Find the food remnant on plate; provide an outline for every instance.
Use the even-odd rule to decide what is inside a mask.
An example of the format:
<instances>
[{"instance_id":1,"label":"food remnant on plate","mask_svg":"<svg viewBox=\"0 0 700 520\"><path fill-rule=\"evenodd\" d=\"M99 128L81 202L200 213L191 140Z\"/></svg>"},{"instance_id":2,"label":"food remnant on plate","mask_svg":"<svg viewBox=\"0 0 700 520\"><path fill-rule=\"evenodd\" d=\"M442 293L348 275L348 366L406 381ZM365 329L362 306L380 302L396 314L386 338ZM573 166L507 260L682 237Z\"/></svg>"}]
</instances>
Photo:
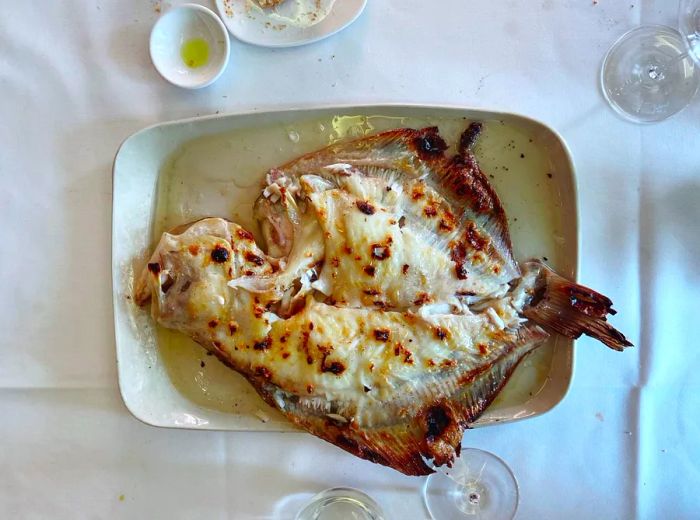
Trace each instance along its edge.
<instances>
[{"instance_id":1,"label":"food remnant on plate","mask_svg":"<svg viewBox=\"0 0 700 520\"><path fill-rule=\"evenodd\" d=\"M523 359L554 333L575 339L585 333L617 351L632 344L606 320L614 312L611 301L601 294L561 277L538 260L517 263L513 256L507 218L503 206L472 150L481 132L481 125L473 122L463 135L454 156L436 127L417 129L402 128L352 140L340 141L269 171L253 211L266 245L262 249L249 231L223 218L206 218L165 232L136 284L134 300L141 305L151 302L151 314L160 325L186 334L248 380L263 399L299 427L355 455L413 476L432 473L431 465L450 465L459 454L463 433L485 412Z\"/></svg>"},{"instance_id":2,"label":"food remnant on plate","mask_svg":"<svg viewBox=\"0 0 700 520\"><path fill-rule=\"evenodd\" d=\"M181 56L184 63L190 68L197 68L207 64L209 57L209 45L207 41L201 38L194 38L184 42L181 47Z\"/></svg>"},{"instance_id":3,"label":"food remnant on plate","mask_svg":"<svg viewBox=\"0 0 700 520\"><path fill-rule=\"evenodd\" d=\"M304 28L312 26L320 22L326 18L332 9L335 0L246 0L246 9L248 12L255 11L262 17L268 20L264 27L280 30L288 25Z\"/></svg>"},{"instance_id":4,"label":"food remnant on plate","mask_svg":"<svg viewBox=\"0 0 700 520\"><path fill-rule=\"evenodd\" d=\"M263 8L271 8L275 7L283 2L288 0L257 0L257 3Z\"/></svg>"}]
</instances>

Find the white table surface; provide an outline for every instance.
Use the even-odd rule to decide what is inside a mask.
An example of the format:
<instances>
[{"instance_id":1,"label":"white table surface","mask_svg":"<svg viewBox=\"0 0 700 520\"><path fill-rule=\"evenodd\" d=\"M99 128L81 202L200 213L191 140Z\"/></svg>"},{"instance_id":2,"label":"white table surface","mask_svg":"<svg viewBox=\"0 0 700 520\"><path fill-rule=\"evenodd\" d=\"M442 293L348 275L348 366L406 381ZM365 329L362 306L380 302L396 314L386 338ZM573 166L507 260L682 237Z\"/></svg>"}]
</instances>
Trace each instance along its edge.
<instances>
[{"instance_id":1,"label":"white table surface","mask_svg":"<svg viewBox=\"0 0 700 520\"><path fill-rule=\"evenodd\" d=\"M110 276L111 162L121 140L142 127L160 121L220 112L333 103L406 102L455 104L514 111L541 119L561 132L572 149L579 176L582 225L581 280L611 296L621 313L614 321L638 346L620 355L584 338L577 345L575 382L565 402L545 417L466 433L464 445L487 449L506 459L522 486L519 518L693 518L700 512L700 356L696 330L700 259L700 98L683 114L656 126L639 127L620 120L605 104L598 90L598 71L604 52L620 34L641 22L675 24L675 0L531 0L371 0L360 20L336 37L308 47L270 51L233 41L230 66L218 83L202 91L182 91L162 81L149 63L146 40L161 3L147 0L63 0L59 2L0 0L0 208L2 219L0 273L0 517L13 518L291 518L302 500L327 486L350 485L367 490L383 505L389 518L425 518L419 480L355 458L308 435L199 432L151 429L130 417L117 390Z\"/></svg>"}]
</instances>

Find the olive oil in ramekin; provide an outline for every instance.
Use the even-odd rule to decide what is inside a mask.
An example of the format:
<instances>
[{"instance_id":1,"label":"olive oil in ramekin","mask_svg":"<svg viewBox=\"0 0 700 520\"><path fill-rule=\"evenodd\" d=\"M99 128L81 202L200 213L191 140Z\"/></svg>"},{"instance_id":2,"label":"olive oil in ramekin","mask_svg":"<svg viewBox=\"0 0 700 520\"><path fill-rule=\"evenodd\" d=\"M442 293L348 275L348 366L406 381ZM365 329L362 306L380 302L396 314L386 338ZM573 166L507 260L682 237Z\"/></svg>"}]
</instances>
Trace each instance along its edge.
<instances>
[{"instance_id":1,"label":"olive oil in ramekin","mask_svg":"<svg viewBox=\"0 0 700 520\"><path fill-rule=\"evenodd\" d=\"M181 57L186 65L191 68L197 68L207 64L209 57L209 45L207 41L201 38L194 38L185 41L181 47Z\"/></svg>"}]
</instances>

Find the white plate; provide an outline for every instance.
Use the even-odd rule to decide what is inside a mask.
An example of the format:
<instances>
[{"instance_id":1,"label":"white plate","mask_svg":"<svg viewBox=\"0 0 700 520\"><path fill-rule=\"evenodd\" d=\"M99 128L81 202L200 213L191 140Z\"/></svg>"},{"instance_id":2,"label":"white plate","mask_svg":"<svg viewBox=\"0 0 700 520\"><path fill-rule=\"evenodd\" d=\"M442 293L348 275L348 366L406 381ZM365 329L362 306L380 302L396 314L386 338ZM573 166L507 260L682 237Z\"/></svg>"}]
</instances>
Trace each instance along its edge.
<instances>
[{"instance_id":1,"label":"white plate","mask_svg":"<svg viewBox=\"0 0 700 520\"><path fill-rule=\"evenodd\" d=\"M140 420L155 426L231 430L291 430L291 425L277 412L267 407L243 378L222 365L191 341L175 333L156 330L146 310L134 306L131 296L134 273L140 270L163 229L209 215L227 216L252 230L251 204L259 192L259 183L266 170L335 139L402 126L439 125L443 135L453 144L468 119L485 121L485 130L476 150L483 169L490 175L508 214L516 259L543 256L562 274L575 279L578 260L578 225L576 187L572 161L563 140L547 126L522 116L458 108L386 105L382 106L336 107L206 117L156 125L134 134L123 143L114 161L112 258L115 326L120 388L126 406ZM562 400L573 375L573 341L558 337L550 345L543 346L524 361L494 403L477 423L483 425L516 420L545 413ZM256 414L260 409L271 419L264 424Z\"/></svg>"},{"instance_id":2,"label":"white plate","mask_svg":"<svg viewBox=\"0 0 700 520\"><path fill-rule=\"evenodd\" d=\"M244 42L265 47L293 47L315 42L335 34L348 26L358 18L366 6L367 0L337 0L326 18L311 27L303 28L289 25L285 26L261 13L246 6L248 0L216 0L217 9L224 23L233 36Z\"/></svg>"}]
</instances>

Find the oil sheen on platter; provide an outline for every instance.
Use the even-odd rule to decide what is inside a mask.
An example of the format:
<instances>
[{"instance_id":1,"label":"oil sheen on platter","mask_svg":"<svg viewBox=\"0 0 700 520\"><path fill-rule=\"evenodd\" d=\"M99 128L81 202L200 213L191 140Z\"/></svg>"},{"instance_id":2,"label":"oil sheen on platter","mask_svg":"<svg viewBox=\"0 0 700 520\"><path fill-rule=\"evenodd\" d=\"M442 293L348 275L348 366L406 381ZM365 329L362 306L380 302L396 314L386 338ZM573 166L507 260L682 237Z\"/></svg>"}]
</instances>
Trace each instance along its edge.
<instances>
[{"instance_id":1,"label":"oil sheen on platter","mask_svg":"<svg viewBox=\"0 0 700 520\"><path fill-rule=\"evenodd\" d=\"M267 170L305 153L318 149L337 140L361 136L396 127L420 127L437 125L447 142L454 145L469 122L462 117L434 118L389 117L378 114L339 114L318 119L301 119L293 124L274 124L237 130L198 138L183 145L167 160L160 173L153 231L153 242L169 228L207 216L219 216L231 219L260 237L252 216L252 205L260 193L260 184ZM566 251L562 228L562 216L568 209L563 207L554 169L546 152L546 147L519 125L496 119L484 121L484 130L475 151L482 167L501 198L508 216L515 255L519 261L538 256L556 268ZM255 414L262 410L275 423L285 424L281 414L269 408L242 377L222 365L191 340L179 334L158 327L158 342L161 355L173 384L188 399L203 407L235 414ZM541 391L549 375L552 363L553 340L526 357L488 412L523 404Z\"/></svg>"}]
</instances>

